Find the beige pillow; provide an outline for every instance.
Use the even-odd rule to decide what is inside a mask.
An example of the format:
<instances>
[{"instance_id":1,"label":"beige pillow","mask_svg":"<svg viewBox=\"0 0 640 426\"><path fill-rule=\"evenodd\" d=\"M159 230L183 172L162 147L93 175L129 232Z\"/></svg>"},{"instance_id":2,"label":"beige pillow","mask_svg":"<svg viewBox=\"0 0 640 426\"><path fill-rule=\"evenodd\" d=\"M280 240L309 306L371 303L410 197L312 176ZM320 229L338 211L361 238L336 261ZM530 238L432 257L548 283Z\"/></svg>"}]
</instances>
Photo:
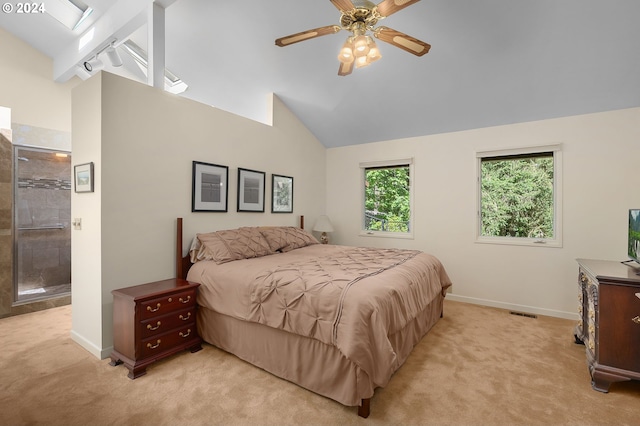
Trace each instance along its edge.
<instances>
[{"instance_id":1,"label":"beige pillow","mask_svg":"<svg viewBox=\"0 0 640 426\"><path fill-rule=\"evenodd\" d=\"M319 244L318 240L310 233L300 228L290 226L292 227L264 227L258 228L268 243L272 251L277 251L284 252L314 244Z\"/></svg>"},{"instance_id":2,"label":"beige pillow","mask_svg":"<svg viewBox=\"0 0 640 426\"><path fill-rule=\"evenodd\" d=\"M264 256L274 253L267 241L256 227L245 227L236 229L219 231L211 233L201 234L196 234L201 246L196 255L197 260L212 260L219 264L235 260L245 259Z\"/></svg>"}]
</instances>

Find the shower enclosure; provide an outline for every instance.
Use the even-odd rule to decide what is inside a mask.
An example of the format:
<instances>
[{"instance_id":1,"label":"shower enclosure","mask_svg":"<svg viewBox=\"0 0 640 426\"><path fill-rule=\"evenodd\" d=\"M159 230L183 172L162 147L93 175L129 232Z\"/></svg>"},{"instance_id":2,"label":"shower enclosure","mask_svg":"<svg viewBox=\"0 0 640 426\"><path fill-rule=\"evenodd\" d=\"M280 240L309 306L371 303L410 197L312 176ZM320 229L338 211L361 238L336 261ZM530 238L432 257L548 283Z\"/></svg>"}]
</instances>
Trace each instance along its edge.
<instances>
[{"instance_id":1,"label":"shower enclosure","mask_svg":"<svg viewBox=\"0 0 640 426\"><path fill-rule=\"evenodd\" d=\"M69 153L21 146L14 146L14 165L14 212L15 216L14 245L14 304L71 294L71 237L70 222L71 200L71 157Z\"/></svg>"}]
</instances>

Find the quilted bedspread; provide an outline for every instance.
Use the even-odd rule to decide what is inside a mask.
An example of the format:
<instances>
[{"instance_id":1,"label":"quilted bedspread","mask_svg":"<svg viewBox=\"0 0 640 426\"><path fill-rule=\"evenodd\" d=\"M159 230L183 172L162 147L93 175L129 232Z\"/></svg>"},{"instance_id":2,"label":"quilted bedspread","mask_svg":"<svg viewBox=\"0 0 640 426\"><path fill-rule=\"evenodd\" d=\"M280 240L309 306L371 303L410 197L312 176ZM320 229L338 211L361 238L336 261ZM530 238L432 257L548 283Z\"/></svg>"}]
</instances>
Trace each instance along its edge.
<instances>
[{"instance_id":1,"label":"quilted bedspread","mask_svg":"<svg viewBox=\"0 0 640 426\"><path fill-rule=\"evenodd\" d=\"M420 313L437 297L443 296L451 283L447 274L439 260L429 254L412 250L383 249L322 245L317 244L285 253L215 265L211 262L198 262L191 269L188 279L202 283L197 302L221 313L315 339L337 347L344 355L365 370L378 386L384 386L402 361L397 359L389 337L399 331Z\"/></svg>"}]
</instances>

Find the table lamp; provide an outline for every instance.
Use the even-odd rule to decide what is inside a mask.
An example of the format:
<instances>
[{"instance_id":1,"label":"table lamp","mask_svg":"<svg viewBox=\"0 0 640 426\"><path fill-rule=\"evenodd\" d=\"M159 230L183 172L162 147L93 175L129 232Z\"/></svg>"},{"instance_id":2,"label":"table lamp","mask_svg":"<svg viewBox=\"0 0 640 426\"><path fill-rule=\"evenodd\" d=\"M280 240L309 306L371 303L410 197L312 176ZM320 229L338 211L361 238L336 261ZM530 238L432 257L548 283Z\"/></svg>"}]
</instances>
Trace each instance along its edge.
<instances>
[{"instance_id":1,"label":"table lamp","mask_svg":"<svg viewBox=\"0 0 640 426\"><path fill-rule=\"evenodd\" d=\"M313 228L313 231L321 232L321 240L320 240L322 244L328 244L328 238L327 233L333 232L334 230L331 223L329 217L325 215L321 215L317 219Z\"/></svg>"}]
</instances>

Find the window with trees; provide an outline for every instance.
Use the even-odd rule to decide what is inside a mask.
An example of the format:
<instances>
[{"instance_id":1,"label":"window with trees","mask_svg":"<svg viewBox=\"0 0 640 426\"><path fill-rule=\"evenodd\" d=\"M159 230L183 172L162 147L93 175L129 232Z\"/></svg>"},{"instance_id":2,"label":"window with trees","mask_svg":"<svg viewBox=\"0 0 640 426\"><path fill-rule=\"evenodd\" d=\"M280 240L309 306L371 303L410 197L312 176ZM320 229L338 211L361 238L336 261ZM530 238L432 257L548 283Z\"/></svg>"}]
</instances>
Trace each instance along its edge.
<instances>
[{"instance_id":1,"label":"window with trees","mask_svg":"<svg viewBox=\"0 0 640 426\"><path fill-rule=\"evenodd\" d=\"M412 183L411 185L413 162L410 158L403 160L367 163L361 163L363 182L364 205L363 218L363 232L367 235L379 235L412 237Z\"/></svg>"},{"instance_id":2,"label":"window with trees","mask_svg":"<svg viewBox=\"0 0 640 426\"><path fill-rule=\"evenodd\" d=\"M478 241L511 244L561 246L561 156L560 145L530 148L483 152L478 153Z\"/></svg>"}]
</instances>

